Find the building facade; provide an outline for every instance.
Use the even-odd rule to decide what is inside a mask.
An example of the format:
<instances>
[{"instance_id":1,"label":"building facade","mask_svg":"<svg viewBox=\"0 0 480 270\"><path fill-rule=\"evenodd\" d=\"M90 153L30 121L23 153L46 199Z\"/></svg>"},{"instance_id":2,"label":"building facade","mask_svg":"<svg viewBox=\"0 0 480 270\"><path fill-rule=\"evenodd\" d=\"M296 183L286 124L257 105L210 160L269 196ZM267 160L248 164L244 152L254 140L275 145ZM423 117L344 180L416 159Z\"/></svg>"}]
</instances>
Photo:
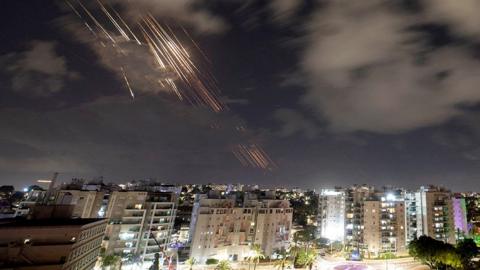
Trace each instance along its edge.
<instances>
[{"instance_id":1,"label":"building facade","mask_svg":"<svg viewBox=\"0 0 480 270\"><path fill-rule=\"evenodd\" d=\"M57 192L56 197L55 203L59 205L73 205L72 218L98 218L102 217L99 213L103 204L105 192L99 191L77 190L61 190Z\"/></svg>"},{"instance_id":2,"label":"building facade","mask_svg":"<svg viewBox=\"0 0 480 270\"><path fill-rule=\"evenodd\" d=\"M64 219L60 220L52 219L45 219L43 220L4 220L0 225L0 268L14 269L43 270L54 270L58 269L71 270L89 270L93 269L100 251L101 243L104 236L107 221L103 219Z\"/></svg>"},{"instance_id":3,"label":"building facade","mask_svg":"<svg viewBox=\"0 0 480 270\"><path fill-rule=\"evenodd\" d=\"M345 233L345 192L340 189L322 189L319 195L319 206L317 222L317 236L328 239L331 241L344 241Z\"/></svg>"},{"instance_id":4,"label":"building facade","mask_svg":"<svg viewBox=\"0 0 480 270\"><path fill-rule=\"evenodd\" d=\"M453 227L455 232L455 237L457 241L462 240L469 236L470 232L469 231L467 217L467 211L466 202L465 198L464 198L460 196L457 196L452 198L452 206L454 225Z\"/></svg>"},{"instance_id":5,"label":"building facade","mask_svg":"<svg viewBox=\"0 0 480 270\"><path fill-rule=\"evenodd\" d=\"M277 250L288 247L290 240L290 234L292 223L292 215L293 211L288 201L271 199L267 200L246 200L239 206L235 198L209 198L205 195L201 195L196 198L193 209L190 229L191 233L191 247L190 256L202 263L210 258L223 259L229 259L235 261L242 261L251 254L251 245L259 245L266 256L270 256Z\"/></svg>"},{"instance_id":6,"label":"building facade","mask_svg":"<svg viewBox=\"0 0 480 270\"><path fill-rule=\"evenodd\" d=\"M422 187L417 191L411 194L407 195L408 199L406 216L407 214L407 231L408 241L412 240L412 237L424 235L431 237L437 240L453 244L456 243L455 235L453 203L452 202L452 195L449 191L439 187Z\"/></svg>"},{"instance_id":7,"label":"building facade","mask_svg":"<svg viewBox=\"0 0 480 270\"><path fill-rule=\"evenodd\" d=\"M405 204L402 191L389 191L375 194L368 198L364 203L364 226L363 241L366 251L366 256L377 256L383 253L401 253L406 252L405 221Z\"/></svg>"},{"instance_id":8,"label":"building facade","mask_svg":"<svg viewBox=\"0 0 480 270\"><path fill-rule=\"evenodd\" d=\"M353 256L360 256L366 248L364 244L363 236L364 228L364 204L365 200L371 196L374 192L374 188L367 186L353 186L345 190L345 245L346 249L352 252Z\"/></svg>"},{"instance_id":9,"label":"building facade","mask_svg":"<svg viewBox=\"0 0 480 270\"><path fill-rule=\"evenodd\" d=\"M124 191L115 191L110 194L109 202L106 215L109 221L107 228L104 244L107 254L115 254L124 257L133 255L138 256L144 261L149 261L154 258L154 254L164 252L167 248L170 242L176 211L176 197L174 193L166 192Z\"/></svg>"}]
</instances>

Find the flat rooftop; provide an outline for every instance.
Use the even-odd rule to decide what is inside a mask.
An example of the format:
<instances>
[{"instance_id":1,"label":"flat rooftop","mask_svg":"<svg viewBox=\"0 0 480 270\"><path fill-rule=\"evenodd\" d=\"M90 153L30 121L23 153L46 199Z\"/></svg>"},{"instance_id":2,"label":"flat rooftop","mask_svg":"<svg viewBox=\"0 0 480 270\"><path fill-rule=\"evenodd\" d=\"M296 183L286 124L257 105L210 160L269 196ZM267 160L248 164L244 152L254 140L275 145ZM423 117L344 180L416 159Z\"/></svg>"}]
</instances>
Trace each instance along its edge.
<instances>
[{"instance_id":1,"label":"flat rooftop","mask_svg":"<svg viewBox=\"0 0 480 270\"><path fill-rule=\"evenodd\" d=\"M87 218L81 219L83 218L67 219L33 219L29 220L25 219L13 218L11 219L0 219L0 228L15 227L29 227L52 226L82 226L88 224L104 220L106 219Z\"/></svg>"}]
</instances>

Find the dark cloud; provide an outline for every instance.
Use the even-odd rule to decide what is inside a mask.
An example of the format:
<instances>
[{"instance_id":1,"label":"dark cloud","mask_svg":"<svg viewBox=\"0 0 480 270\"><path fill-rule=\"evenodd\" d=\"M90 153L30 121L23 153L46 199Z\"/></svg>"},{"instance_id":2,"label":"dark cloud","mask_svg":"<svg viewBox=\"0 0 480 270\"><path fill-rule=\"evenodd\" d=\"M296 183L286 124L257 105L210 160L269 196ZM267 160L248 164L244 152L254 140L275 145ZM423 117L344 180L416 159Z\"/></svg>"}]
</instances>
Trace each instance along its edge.
<instances>
[{"instance_id":1,"label":"dark cloud","mask_svg":"<svg viewBox=\"0 0 480 270\"><path fill-rule=\"evenodd\" d=\"M298 133L305 135L306 138L313 139L322 131L318 124L313 121L308 119L303 115L295 110L289 109L279 109L274 112L274 118L279 122L281 126L278 134L282 136L290 136L295 135Z\"/></svg>"},{"instance_id":2,"label":"dark cloud","mask_svg":"<svg viewBox=\"0 0 480 270\"><path fill-rule=\"evenodd\" d=\"M146 44L137 44L135 40L128 41L112 33L112 37L116 43L112 43L107 37L99 35L93 35L78 18L71 16L63 16L57 20L57 25L68 33L75 39L85 45L95 53L97 62L101 66L115 74L120 82L125 85L125 75L135 94L156 94L162 92L166 93L172 91L158 82L170 78L175 79L176 77L171 71L158 68L153 57ZM129 92L125 89L125 93Z\"/></svg>"},{"instance_id":3,"label":"dark cloud","mask_svg":"<svg viewBox=\"0 0 480 270\"><path fill-rule=\"evenodd\" d=\"M134 1L124 0L115 0L111 2L121 5L124 12L134 19L138 18L139 13L149 12L154 16L166 19L173 19L178 22L186 25L201 33L220 33L228 29L228 24L221 18L217 16L204 7L206 2L202 0L177 0L173 1L169 0L138 0Z\"/></svg>"},{"instance_id":4,"label":"dark cloud","mask_svg":"<svg viewBox=\"0 0 480 270\"><path fill-rule=\"evenodd\" d=\"M14 91L27 96L49 96L62 90L67 80L76 79L79 77L79 73L68 70L65 58L55 52L55 42L49 41L31 41L27 50L19 53L10 53L6 55L0 56L0 62L2 65L3 72L7 73L10 77L11 89Z\"/></svg>"},{"instance_id":5,"label":"dark cloud","mask_svg":"<svg viewBox=\"0 0 480 270\"><path fill-rule=\"evenodd\" d=\"M480 98L475 88L478 83L478 63L469 50L469 46L477 42L477 19L471 16L478 9L474 1L464 1L449 7L451 1L421 0L421 5L406 11L396 4L403 1L109 1L129 23L134 22L139 11L149 11L175 28L177 22L192 32L193 37L212 61L213 70L223 91L222 101L240 113L245 122L229 113L215 114L190 106L161 93L169 90L159 86L156 80L172 75L156 69L145 46L123 41L114 36L118 46L102 46L112 43L94 36L77 19L69 16L56 20L70 35L46 27L49 20L61 14L42 2L40 13L14 5L10 9L24 11L32 16L11 18L4 25L17 25L20 29L8 32L10 44L24 44L25 38L16 35L26 32L28 35L57 41L63 51L51 49L57 64L47 67L42 72L62 71L64 92L56 92L55 99L21 99L13 91L1 91L0 100L0 180L17 185L48 176L54 171L61 171L61 180L68 180L70 176L88 178L102 175L108 180L120 182L134 178L159 177L162 181L204 183L206 182L242 182L263 184L269 186L330 187L358 183L387 184L417 188L419 184L447 184L456 190L474 187L479 173L480 125L472 107ZM230 152L230 146L239 142L261 142L279 168L271 172L242 167ZM133 101L128 96L120 67L124 68L138 97ZM69 82L70 66L84 76L81 83ZM34 80L53 76L39 72L29 64ZM235 125L251 126L253 132L235 133ZM40 22L21 29L24 17ZM8 57L17 61L26 55L21 52ZM16 49L2 43L2 51L8 52ZM91 7L104 20L94 0ZM42 83L48 90L56 83ZM201 54L191 51L196 62ZM37 14L50 14L41 18ZM284 80L282 74L290 75Z\"/></svg>"},{"instance_id":6,"label":"dark cloud","mask_svg":"<svg viewBox=\"0 0 480 270\"><path fill-rule=\"evenodd\" d=\"M116 180L124 179L129 177L164 176L173 181L182 181L189 174L197 174L203 177L214 176L218 170L217 165L239 167L238 163L230 152L230 146L244 139L234 131L235 120L226 115L213 115L207 111L168 102L158 97L139 98L133 103L126 98L103 98L91 103L75 107L46 112L40 115L34 112L22 109L5 109L0 112L0 121L2 128L0 139L1 145L9 145L0 152L0 171L20 171L33 174L48 171L58 171L71 175L107 175ZM216 123L216 128L212 130L211 125Z\"/></svg>"},{"instance_id":7,"label":"dark cloud","mask_svg":"<svg viewBox=\"0 0 480 270\"><path fill-rule=\"evenodd\" d=\"M304 1L298 0L271 0L268 5L269 9L270 9L273 16L273 19L282 22L288 21L297 11L301 8Z\"/></svg>"},{"instance_id":8,"label":"dark cloud","mask_svg":"<svg viewBox=\"0 0 480 270\"><path fill-rule=\"evenodd\" d=\"M407 30L416 25L428 22L451 23L457 34L475 34L478 17L474 12L463 12L468 9L473 10L479 2L471 1L459 3L448 1L425 1L423 12L409 13L401 10L388 1L370 0L366 1L328 1L326 7L318 9L307 23L309 31L306 41L306 48L300 64L306 75L307 92L302 99L302 103L315 111L318 117L327 119L332 130L341 132L366 131L381 133L397 133L440 124L454 117L465 113L459 105L473 105L480 101L480 93L476 87L480 82L480 61L474 58L468 46L458 44L437 48L425 48L424 34Z\"/></svg>"}]
</instances>

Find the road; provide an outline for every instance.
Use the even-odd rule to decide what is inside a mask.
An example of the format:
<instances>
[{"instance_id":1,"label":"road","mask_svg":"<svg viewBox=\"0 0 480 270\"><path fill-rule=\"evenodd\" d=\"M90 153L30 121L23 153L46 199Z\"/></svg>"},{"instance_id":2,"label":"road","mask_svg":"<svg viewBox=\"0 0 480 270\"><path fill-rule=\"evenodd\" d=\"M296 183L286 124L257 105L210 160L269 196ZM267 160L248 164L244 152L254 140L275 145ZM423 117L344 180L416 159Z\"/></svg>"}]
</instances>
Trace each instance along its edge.
<instances>
[{"instance_id":1,"label":"road","mask_svg":"<svg viewBox=\"0 0 480 270\"><path fill-rule=\"evenodd\" d=\"M416 262L411 258L407 258L387 260L373 260L356 262L346 261L342 259L338 259L330 258L319 257L313 269L316 270L418 270L425 270L429 267L423 267L420 263Z\"/></svg>"}]
</instances>

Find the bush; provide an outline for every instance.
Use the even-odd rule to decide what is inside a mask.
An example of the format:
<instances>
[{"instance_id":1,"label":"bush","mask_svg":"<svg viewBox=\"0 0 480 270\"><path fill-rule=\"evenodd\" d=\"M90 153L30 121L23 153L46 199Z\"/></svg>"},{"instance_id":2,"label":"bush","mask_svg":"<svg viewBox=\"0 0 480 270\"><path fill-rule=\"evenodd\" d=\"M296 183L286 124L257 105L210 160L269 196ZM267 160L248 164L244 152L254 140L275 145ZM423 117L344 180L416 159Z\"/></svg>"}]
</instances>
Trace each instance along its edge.
<instances>
[{"instance_id":1,"label":"bush","mask_svg":"<svg viewBox=\"0 0 480 270\"><path fill-rule=\"evenodd\" d=\"M214 258L210 258L206 260L206 264L209 265L214 265L218 264L219 260Z\"/></svg>"},{"instance_id":2,"label":"bush","mask_svg":"<svg viewBox=\"0 0 480 270\"><path fill-rule=\"evenodd\" d=\"M390 252L386 252L386 253L379 254L378 259L393 259L397 257L394 253Z\"/></svg>"}]
</instances>

